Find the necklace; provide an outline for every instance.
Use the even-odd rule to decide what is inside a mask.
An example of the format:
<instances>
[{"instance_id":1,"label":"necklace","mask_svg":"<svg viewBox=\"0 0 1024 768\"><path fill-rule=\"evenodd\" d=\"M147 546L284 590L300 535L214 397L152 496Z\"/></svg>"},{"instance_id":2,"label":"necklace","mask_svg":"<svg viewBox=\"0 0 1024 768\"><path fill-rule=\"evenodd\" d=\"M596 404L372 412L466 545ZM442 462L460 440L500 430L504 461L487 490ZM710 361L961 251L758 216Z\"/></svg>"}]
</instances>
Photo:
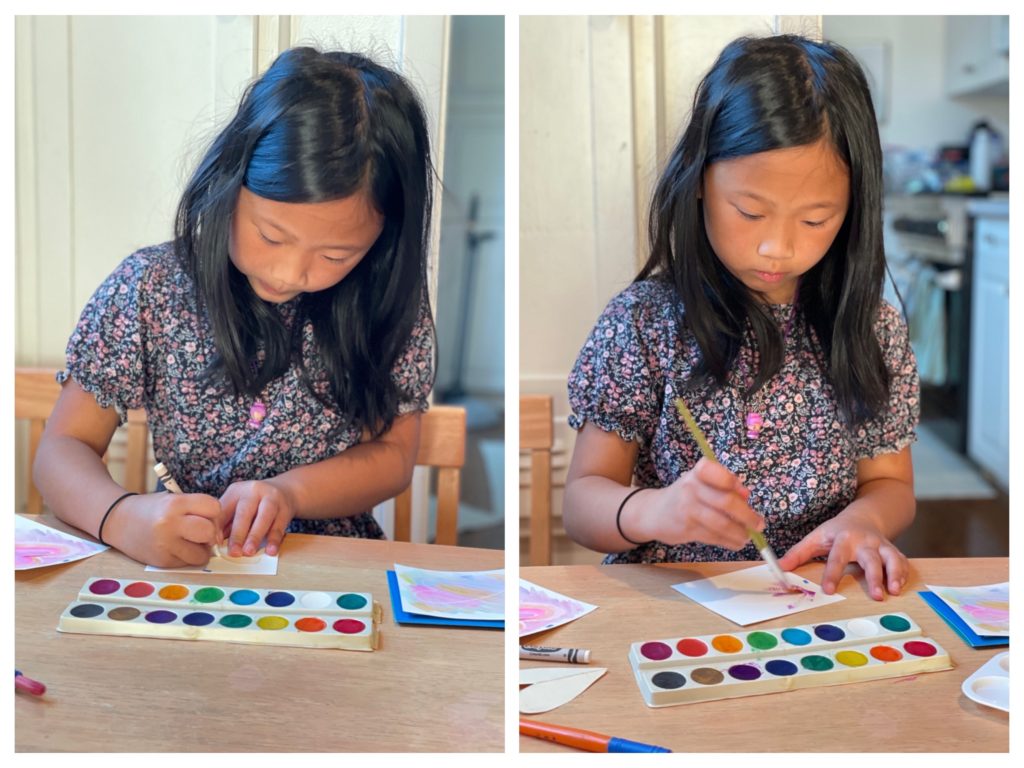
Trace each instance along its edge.
<instances>
[{"instance_id":1,"label":"necklace","mask_svg":"<svg viewBox=\"0 0 1024 768\"><path fill-rule=\"evenodd\" d=\"M756 361L760 367L758 352L752 338L751 346L750 363L740 354L740 374L739 390L744 408L744 424L747 441L753 441L759 438L765 426L764 413L766 406L764 395L760 389L748 402L746 393L754 384L754 365ZM795 300L782 330L784 351L792 329L797 308ZM766 387L767 381L762 387Z\"/></svg>"},{"instance_id":2,"label":"necklace","mask_svg":"<svg viewBox=\"0 0 1024 768\"><path fill-rule=\"evenodd\" d=\"M265 403L258 397L257 397L250 407L248 417L247 426L252 429L257 429L261 426L267 415L268 409ZM258 369L257 359L251 361L251 368L254 375L257 373Z\"/></svg>"}]
</instances>

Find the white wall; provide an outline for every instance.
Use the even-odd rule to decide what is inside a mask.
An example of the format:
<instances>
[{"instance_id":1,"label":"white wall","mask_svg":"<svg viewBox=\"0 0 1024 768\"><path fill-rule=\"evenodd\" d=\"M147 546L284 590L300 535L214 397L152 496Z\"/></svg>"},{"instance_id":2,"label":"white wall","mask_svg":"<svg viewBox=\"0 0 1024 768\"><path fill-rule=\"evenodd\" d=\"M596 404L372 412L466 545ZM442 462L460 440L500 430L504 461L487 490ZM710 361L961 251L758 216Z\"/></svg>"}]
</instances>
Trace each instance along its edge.
<instances>
[{"instance_id":1,"label":"white wall","mask_svg":"<svg viewBox=\"0 0 1024 768\"><path fill-rule=\"evenodd\" d=\"M934 150L941 145L969 143L969 133L975 121L985 118L1004 135L1008 136L1008 99L993 97L962 97L954 99L947 96L945 79L947 48L945 16L824 16L823 31L826 38L848 47L875 42L888 42L890 54L890 77L889 120L879 125L882 144Z\"/></svg>"}]
</instances>

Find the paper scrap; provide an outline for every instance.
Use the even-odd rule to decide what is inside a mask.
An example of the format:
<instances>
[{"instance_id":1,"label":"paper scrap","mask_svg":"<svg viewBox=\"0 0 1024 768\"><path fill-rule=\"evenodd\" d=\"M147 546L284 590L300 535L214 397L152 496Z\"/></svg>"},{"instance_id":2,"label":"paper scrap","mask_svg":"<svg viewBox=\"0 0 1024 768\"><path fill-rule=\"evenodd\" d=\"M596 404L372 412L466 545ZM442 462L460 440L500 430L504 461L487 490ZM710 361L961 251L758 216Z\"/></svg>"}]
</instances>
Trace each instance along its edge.
<instances>
[{"instance_id":1,"label":"paper scrap","mask_svg":"<svg viewBox=\"0 0 1024 768\"><path fill-rule=\"evenodd\" d=\"M573 700L604 675L608 669L599 667L580 670L545 670L545 680L531 684L519 692L519 709L521 713L531 714L549 711ZM563 672L558 676L551 676L555 672ZM519 683L523 683L523 676L521 672ZM529 672L532 670L522 670L522 672Z\"/></svg>"},{"instance_id":2,"label":"paper scrap","mask_svg":"<svg viewBox=\"0 0 1024 768\"><path fill-rule=\"evenodd\" d=\"M596 609L596 605L583 602L521 579L519 585L519 636L521 637L559 626L574 620Z\"/></svg>"},{"instance_id":3,"label":"paper scrap","mask_svg":"<svg viewBox=\"0 0 1024 768\"><path fill-rule=\"evenodd\" d=\"M15 570L24 570L72 562L86 558L108 549L106 545L93 542L55 529L19 515L15 515Z\"/></svg>"},{"instance_id":4,"label":"paper scrap","mask_svg":"<svg viewBox=\"0 0 1024 768\"><path fill-rule=\"evenodd\" d=\"M825 595L820 585L792 573L785 574L790 584L799 589L799 592L784 592L765 563L758 566L730 572L707 578L673 585L674 589L708 609L742 626L796 613L845 599L840 594Z\"/></svg>"}]
</instances>

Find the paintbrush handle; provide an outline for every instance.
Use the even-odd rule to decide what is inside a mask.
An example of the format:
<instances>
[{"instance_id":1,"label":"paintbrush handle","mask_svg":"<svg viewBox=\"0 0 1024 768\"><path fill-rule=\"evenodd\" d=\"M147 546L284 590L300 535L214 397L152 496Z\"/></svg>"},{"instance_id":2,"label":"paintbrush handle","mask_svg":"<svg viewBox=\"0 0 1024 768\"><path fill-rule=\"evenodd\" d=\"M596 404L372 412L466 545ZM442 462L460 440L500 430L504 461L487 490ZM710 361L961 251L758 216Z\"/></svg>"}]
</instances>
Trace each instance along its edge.
<instances>
[{"instance_id":1,"label":"paintbrush handle","mask_svg":"<svg viewBox=\"0 0 1024 768\"><path fill-rule=\"evenodd\" d=\"M689 431L696 441L704 457L713 462L719 463L706 437L686 405L682 398L676 398L675 404ZM748 528L747 533L753 542L774 576L781 584L789 588L789 584L778 564L777 558L761 532Z\"/></svg>"}]
</instances>

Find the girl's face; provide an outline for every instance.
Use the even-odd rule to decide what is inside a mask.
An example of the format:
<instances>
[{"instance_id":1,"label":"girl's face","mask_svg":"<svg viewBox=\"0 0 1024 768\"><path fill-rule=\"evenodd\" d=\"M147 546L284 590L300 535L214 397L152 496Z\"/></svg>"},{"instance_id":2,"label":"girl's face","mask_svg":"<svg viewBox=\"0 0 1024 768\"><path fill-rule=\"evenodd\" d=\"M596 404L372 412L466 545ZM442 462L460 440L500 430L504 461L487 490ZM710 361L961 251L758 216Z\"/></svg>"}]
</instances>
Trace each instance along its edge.
<instances>
[{"instance_id":1,"label":"girl's face","mask_svg":"<svg viewBox=\"0 0 1024 768\"><path fill-rule=\"evenodd\" d=\"M724 266L748 288L763 295L769 303L787 303L793 301L798 278L821 260L834 240L845 218L849 201L849 172L826 138L813 144L764 152L714 163L705 170L702 193L705 227L712 248Z\"/></svg>"},{"instance_id":2,"label":"girl's face","mask_svg":"<svg viewBox=\"0 0 1024 768\"><path fill-rule=\"evenodd\" d=\"M383 230L384 218L372 205L366 193L361 191L340 200L317 203L282 203L258 196L243 187L240 191L232 219L229 253L235 267L246 276L252 288L260 298L273 303L284 303L300 294L321 291L338 283L363 259Z\"/></svg>"}]
</instances>

